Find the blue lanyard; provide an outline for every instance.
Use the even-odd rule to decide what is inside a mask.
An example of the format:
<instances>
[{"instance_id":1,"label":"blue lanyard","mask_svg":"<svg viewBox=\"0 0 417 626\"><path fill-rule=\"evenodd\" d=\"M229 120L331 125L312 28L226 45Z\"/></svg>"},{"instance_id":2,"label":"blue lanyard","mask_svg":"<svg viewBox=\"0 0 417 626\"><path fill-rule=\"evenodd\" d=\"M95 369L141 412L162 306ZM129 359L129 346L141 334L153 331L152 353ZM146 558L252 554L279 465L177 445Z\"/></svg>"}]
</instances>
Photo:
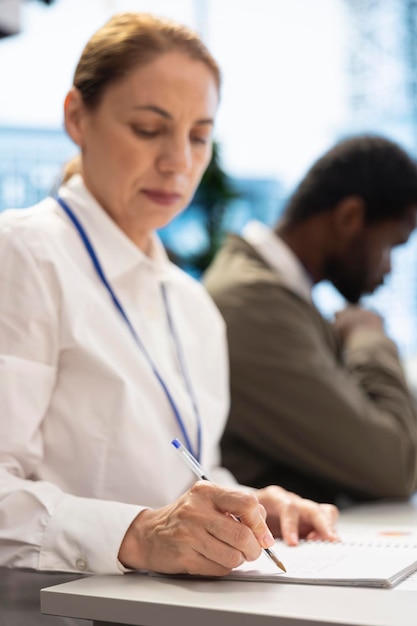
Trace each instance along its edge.
<instances>
[{"instance_id":1,"label":"blue lanyard","mask_svg":"<svg viewBox=\"0 0 417 626\"><path fill-rule=\"evenodd\" d=\"M150 355L130 321L121 303L115 293L105 274L92 244L85 230L80 222L68 205L61 197L56 197L57 201L74 225L92 261L95 271L108 292L116 309L117 309L161 386L171 407L187 447L190 452L199 460L201 453L201 421L195 395L192 387L190 378L187 371L186 365L178 335L175 328L169 305L167 290L164 284L161 285L162 294L170 332L173 338L182 375L192 404L196 419L197 425L197 450L195 454L189 437L177 406L165 382L156 367Z\"/></svg>"}]
</instances>

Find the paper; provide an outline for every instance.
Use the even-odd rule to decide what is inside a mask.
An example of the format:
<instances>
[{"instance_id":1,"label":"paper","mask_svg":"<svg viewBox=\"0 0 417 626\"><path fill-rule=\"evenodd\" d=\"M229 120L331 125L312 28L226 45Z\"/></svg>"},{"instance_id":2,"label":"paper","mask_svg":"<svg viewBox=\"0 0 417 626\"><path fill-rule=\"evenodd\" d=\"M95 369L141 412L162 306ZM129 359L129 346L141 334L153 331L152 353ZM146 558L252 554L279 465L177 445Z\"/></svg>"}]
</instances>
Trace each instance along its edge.
<instances>
[{"instance_id":1,"label":"paper","mask_svg":"<svg viewBox=\"0 0 417 626\"><path fill-rule=\"evenodd\" d=\"M409 576L399 584L397 589L400 591L417 591L417 572L414 572L413 574Z\"/></svg>"},{"instance_id":2,"label":"paper","mask_svg":"<svg viewBox=\"0 0 417 626\"><path fill-rule=\"evenodd\" d=\"M287 569L287 573L281 572L277 567L266 555L262 554L257 561L244 563L224 579L237 580L313 584L382 587L392 587L417 570L417 544L415 531L402 528L385 529L368 527L361 529L355 527L352 531L344 530L341 543L317 542L301 542L298 547L290 547L282 542L276 542L274 550Z\"/></svg>"}]
</instances>

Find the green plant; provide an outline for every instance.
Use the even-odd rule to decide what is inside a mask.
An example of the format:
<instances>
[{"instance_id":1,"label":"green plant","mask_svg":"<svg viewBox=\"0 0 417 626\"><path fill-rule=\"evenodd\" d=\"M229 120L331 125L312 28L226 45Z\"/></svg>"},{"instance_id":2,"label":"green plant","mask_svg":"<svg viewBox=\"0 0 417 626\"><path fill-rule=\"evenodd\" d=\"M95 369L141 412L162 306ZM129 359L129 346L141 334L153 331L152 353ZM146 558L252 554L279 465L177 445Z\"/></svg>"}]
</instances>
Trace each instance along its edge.
<instances>
[{"instance_id":1,"label":"green plant","mask_svg":"<svg viewBox=\"0 0 417 626\"><path fill-rule=\"evenodd\" d=\"M192 266L199 274L203 273L213 259L221 245L224 235L224 220L229 204L240 196L234 186L230 177L226 174L221 165L219 145L214 141L212 158L193 199L191 206L197 207L201 213L202 224L207 236L207 244L205 248L187 259L187 264Z\"/></svg>"}]
</instances>

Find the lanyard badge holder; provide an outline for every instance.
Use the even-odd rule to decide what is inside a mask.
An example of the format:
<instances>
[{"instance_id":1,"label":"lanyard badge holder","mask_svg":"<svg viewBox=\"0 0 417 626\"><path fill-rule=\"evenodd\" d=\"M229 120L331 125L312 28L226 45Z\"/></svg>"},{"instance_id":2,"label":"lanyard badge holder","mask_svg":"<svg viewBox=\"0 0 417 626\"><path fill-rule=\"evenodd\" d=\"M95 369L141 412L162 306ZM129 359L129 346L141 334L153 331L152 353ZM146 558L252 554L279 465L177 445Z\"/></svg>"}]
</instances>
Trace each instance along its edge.
<instances>
[{"instance_id":1,"label":"lanyard badge holder","mask_svg":"<svg viewBox=\"0 0 417 626\"><path fill-rule=\"evenodd\" d=\"M179 427L188 450L199 460L201 455L201 421L195 395L192 388L179 338L176 331L169 305L168 295L165 284L161 284L162 295L170 332L173 338L182 374L195 414L197 425L197 450L194 451L183 420L172 395L167 385L157 369L148 351L136 331L107 278L92 244L84 228L72 210L62 198L58 196L56 200L68 217L76 229L92 262L97 275L109 294L112 301L153 372L164 392Z\"/></svg>"}]
</instances>

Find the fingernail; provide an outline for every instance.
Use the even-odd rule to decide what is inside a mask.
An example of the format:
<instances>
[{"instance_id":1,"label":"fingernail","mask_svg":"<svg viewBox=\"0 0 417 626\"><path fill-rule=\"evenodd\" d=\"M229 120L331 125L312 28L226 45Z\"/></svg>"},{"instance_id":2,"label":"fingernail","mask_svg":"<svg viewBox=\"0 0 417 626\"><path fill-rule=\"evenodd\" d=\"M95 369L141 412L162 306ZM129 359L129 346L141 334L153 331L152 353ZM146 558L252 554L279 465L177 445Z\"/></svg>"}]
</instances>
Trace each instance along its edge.
<instances>
[{"instance_id":1,"label":"fingernail","mask_svg":"<svg viewBox=\"0 0 417 626\"><path fill-rule=\"evenodd\" d=\"M293 532L289 534L289 542L294 545L298 544L298 537L297 533Z\"/></svg>"},{"instance_id":2,"label":"fingernail","mask_svg":"<svg viewBox=\"0 0 417 626\"><path fill-rule=\"evenodd\" d=\"M269 531L264 535L263 540L263 547L270 547L274 545L275 541L270 531Z\"/></svg>"}]
</instances>

